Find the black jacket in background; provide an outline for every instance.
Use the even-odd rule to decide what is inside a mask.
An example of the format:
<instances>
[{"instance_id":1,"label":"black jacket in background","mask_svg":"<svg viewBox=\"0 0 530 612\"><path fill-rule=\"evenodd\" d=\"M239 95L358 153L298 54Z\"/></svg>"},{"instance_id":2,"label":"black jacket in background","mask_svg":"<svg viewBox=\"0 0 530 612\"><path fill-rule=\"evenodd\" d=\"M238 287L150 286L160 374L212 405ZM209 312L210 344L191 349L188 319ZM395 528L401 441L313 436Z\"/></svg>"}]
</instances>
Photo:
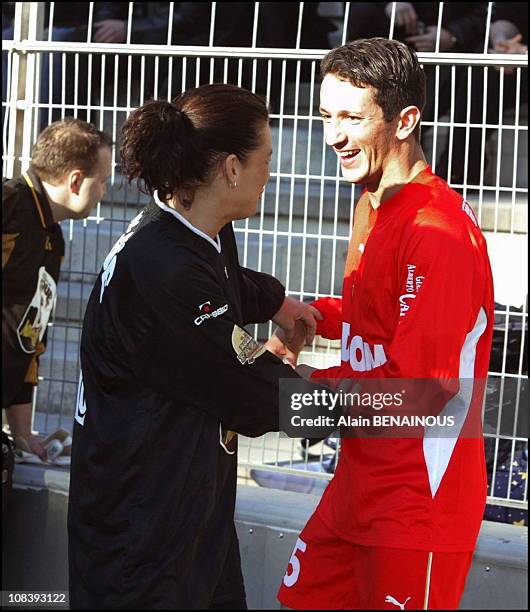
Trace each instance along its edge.
<instances>
[{"instance_id":1,"label":"black jacket in background","mask_svg":"<svg viewBox=\"0 0 530 612\"><path fill-rule=\"evenodd\" d=\"M6 408L14 404L27 403L32 400L33 386L37 384L38 366L38 357L45 350L49 318L55 304L57 284L65 246L61 227L54 220L48 200L40 179L30 166L25 175L5 181L2 187L2 407Z\"/></svg>"}]
</instances>

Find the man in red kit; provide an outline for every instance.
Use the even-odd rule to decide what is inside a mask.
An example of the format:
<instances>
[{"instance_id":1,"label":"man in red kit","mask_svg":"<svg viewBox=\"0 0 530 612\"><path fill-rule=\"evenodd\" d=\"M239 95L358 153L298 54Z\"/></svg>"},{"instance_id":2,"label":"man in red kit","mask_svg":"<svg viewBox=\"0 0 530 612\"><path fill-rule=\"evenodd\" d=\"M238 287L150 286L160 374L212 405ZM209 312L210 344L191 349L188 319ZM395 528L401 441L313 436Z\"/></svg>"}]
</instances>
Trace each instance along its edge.
<instances>
[{"instance_id":1,"label":"man in red kit","mask_svg":"<svg viewBox=\"0 0 530 612\"><path fill-rule=\"evenodd\" d=\"M425 77L414 52L398 41L376 38L353 41L328 53L323 60L320 106L326 141L338 155L345 180L366 186L357 204L344 275L342 299L322 298L312 304L323 315L316 332L327 339L341 339L341 365L312 373L312 378L367 379L417 379L452 379L462 383L435 413L448 414L457 407L468 420L472 406L481 405L481 391L468 393L461 381L483 382L487 376L493 325L493 284L485 241L470 205L429 169L419 141L420 116L425 100ZM484 512L487 487L482 435L438 438L427 427L415 438L344 438L337 469L318 506L297 540L278 597L284 607L299 609L458 609Z\"/></svg>"}]
</instances>

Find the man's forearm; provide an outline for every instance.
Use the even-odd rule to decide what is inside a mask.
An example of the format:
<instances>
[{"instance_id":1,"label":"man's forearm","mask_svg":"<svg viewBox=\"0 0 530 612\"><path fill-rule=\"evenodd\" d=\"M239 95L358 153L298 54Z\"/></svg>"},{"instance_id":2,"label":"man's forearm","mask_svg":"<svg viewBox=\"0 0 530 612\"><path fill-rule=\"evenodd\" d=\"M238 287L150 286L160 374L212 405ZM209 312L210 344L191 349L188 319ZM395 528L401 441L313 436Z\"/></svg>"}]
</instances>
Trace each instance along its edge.
<instances>
[{"instance_id":1,"label":"man's forearm","mask_svg":"<svg viewBox=\"0 0 530 612\"><path fill-rule=\"evenodd\" d=\"M6 409L6 415L10 430L13 437L21 437L25 438L31 435L32 405L31 403L26 403L24 404L15 404Z\"/></svg>"},{"instance_id":2,"label":"man's forearm","mask_svg":"<svg viewBox=\"0 0 530 612\"><path fill-rule=\"evenodd\" d=\"M26 403L24 404L15 404L6 409L6 415L10 430L16 446L20 449L26 452L35 454L44 462L47 458L46 450L41 439L32 433L32 403Z\"/></svg>"}]
</instances>

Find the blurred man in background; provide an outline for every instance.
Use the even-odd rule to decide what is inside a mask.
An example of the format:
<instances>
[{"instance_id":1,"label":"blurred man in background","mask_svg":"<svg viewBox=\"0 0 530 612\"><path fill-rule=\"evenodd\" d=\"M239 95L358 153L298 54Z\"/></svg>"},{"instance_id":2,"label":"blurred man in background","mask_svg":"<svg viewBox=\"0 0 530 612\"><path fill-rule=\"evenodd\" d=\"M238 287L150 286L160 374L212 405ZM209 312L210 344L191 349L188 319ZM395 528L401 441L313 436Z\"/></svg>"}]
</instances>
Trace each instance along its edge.
<instances>
[{"instance_id":1,"label":"blurred man in background","mask_svg":"<svg viewBox=\"0 0 530 612\"><path fill-rule=\"evenodd\" d=\"M46 460L46 453L41 439L32 432L31 425L33 392L38 379L38 357L45 351L47 326L55 306L57 285L61 263L64 253L64 240L59 222L66 219L82 219L87 217L106 192L106 184L111 172L111 138L91 125L78 119L69 118L52 124L39 135L32 152L32 162L28 170L19 177L3 182L2 205L3 228L2 233L2 358L2 403L16 446L24 453Z\"/></svg>"}]
</instances>

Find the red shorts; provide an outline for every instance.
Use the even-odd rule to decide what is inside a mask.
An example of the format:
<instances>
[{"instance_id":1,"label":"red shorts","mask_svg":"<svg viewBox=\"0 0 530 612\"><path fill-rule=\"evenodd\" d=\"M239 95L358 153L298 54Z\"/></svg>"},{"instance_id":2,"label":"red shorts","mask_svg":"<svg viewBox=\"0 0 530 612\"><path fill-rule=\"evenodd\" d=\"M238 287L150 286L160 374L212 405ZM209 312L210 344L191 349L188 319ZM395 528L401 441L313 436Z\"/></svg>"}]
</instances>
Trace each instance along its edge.
<instances>
[{"instance_id":1,"label":"red shorts","mask_svg":"<svg viewBox=\"0 0 530 612\"><path fill-rule=\"evenodd\" d=\"M331 532L318 516L314 514L298 538L278 595L279 602L292 609L340 609L344 610L361 609L389 610L406 609L457 609L465 586L466 577L472 562L473 552L448 553L430 552L392 548L360 546L339 538Z\"/></svg>"}]
</instances>

